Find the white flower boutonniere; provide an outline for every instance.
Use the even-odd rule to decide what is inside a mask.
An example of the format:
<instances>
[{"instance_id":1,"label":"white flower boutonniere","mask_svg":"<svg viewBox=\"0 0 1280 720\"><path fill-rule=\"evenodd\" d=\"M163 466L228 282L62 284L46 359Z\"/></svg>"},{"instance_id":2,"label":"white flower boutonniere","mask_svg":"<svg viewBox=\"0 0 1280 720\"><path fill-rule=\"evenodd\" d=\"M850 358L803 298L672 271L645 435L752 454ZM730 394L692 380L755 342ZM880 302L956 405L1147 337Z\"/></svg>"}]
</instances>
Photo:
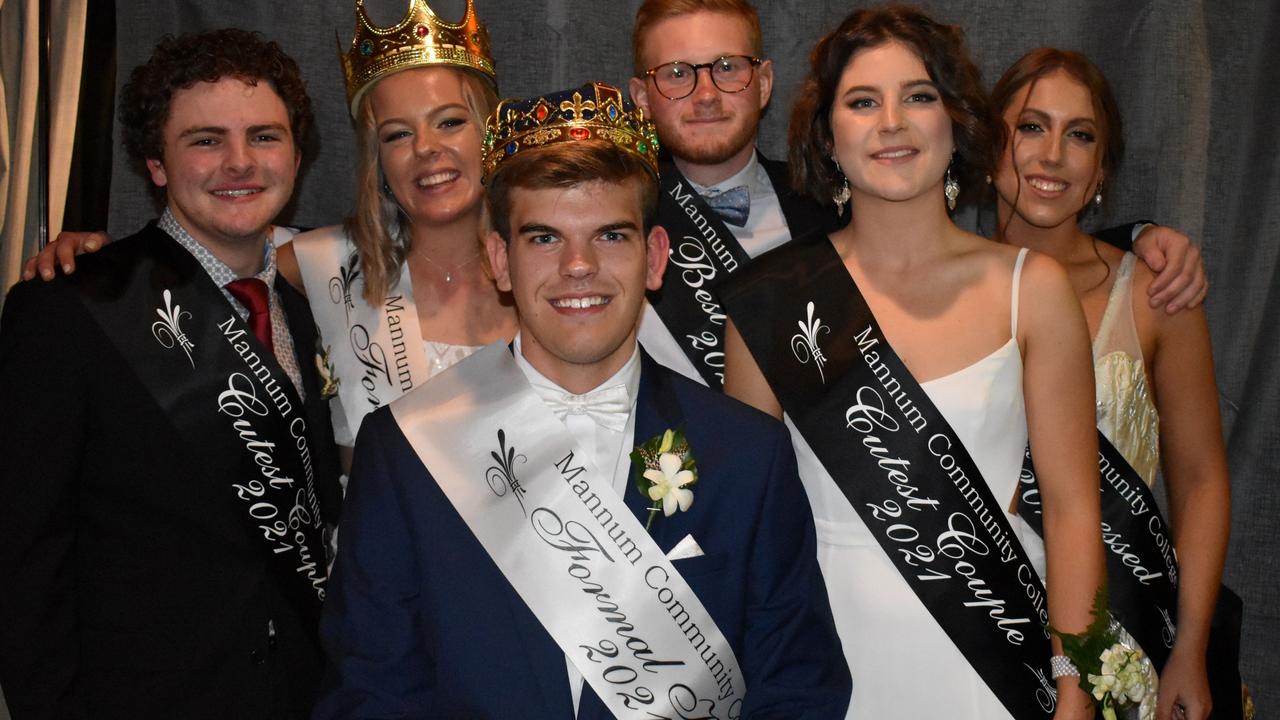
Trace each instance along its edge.
<instances>
[{"instance_id":1,"label":"white flower boutonniere","mask_svg":"<svg viewBox=\"0 0 1280 720\"><path fill-rule=\"evenodd\" d=\"M696 464L687 441L681 431L668 429L660 436L655 437L635 448L630 455L635 472L636 485L639 492L653 500L645 530L650 528L656 514L660 511L666 516L672 516L677 510L686 511L692 505L694 498L693 492L687 487L696 483L698 478Z\"/></svg>"},{"instance_id":2,"label":"white flower boutonniere","mask_svg":"<svg viewBox=\"0 0 1280 720\"><path fill-rule=\"evenodd\" d=\"M1093 611L1094 619L1086 630L1079 634L1061 633L1050 626L1050 630L1062 640L1064 653L1080 671L1080 687L1100 702L1102 716L1107 720L1117 720L1117 710L1125 712L1125 717L1135 717L1141 720L1154 720L1158 693L1158 679L1151 661L1133 639L1112 617L1107 609L1105 584L1095 596Z\"/></svg>"},{"instance_id":3,"label":"white flower boutonniere","mask_svg":"<svg viewBox=\"0 0 1280 720\"><path fill-rule=\"evenodd\" d=\"M336 376L336 372L329 358L328 348L318 344L315 360L321 384L321 399L326 400L336 395L338 391L339 380Z\"/></svg>"}]
</instances>

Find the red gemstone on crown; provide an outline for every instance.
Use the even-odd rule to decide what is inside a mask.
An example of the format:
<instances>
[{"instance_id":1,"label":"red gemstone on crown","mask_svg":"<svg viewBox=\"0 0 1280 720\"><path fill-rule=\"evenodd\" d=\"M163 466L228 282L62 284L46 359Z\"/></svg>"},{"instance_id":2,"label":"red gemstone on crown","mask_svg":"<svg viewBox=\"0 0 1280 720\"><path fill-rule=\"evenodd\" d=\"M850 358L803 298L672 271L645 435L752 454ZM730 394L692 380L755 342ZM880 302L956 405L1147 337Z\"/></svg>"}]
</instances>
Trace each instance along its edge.
<instances>
[{"instance_id":1,"label":"red gemstone on crown","mask_svg":"<svg viewBox=\"0 0 1280 720\"><path fill-rule=\"evenodd\" d=\"M536 118L539 122L544 121L548 113L547 106L540 103L535 109L534 114Z\"/></svg>"},{"instance_id":2,"label":"red gemstone on crown","mask_svg":"<svg viewBox=\"0 0 1280 720\"><path fill-rule=\"evenodd\" d=\"M425 38L429 33L429 29L426 25L418 24L415 28L416 35L420 38Z\"/></svg>"},{"instance_id":3,"label":"red gemstone on crown","mask_svg":"<svg viewBox=\"0 0 1280 720\"><path fill-rule=\"evenodd\" d=\"M588 129L580 127L569 128L569 136L575 140L584 140L590 137L590 133Z\"/></svg>"}]
</instances>

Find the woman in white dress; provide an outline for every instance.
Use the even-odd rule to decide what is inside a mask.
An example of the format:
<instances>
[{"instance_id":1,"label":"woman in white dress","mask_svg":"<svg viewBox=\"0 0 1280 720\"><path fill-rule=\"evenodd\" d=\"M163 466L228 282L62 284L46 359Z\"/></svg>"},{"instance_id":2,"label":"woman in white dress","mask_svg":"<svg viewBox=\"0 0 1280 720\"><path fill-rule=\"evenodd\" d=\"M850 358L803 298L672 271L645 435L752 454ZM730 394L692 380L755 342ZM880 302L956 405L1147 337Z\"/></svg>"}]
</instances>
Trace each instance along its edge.
<instances>
[{"instance_id":1,"label":"woman in white dress","mask_svg":"<svg viewBox=\"0 0 1280 720\"><path fill-rule=\"evenodd\" d=\"M1025 623L1016 635L999 623L962 653L952 635L998 617L1006 599L993 599L961 551L944 537L887 551L879 519L900 518L888 533L913 533L905 518L930 515L933 490L915 484L917 468L928 474L925 452L910 461L884 453L876 433L847 440L801 431L781 392L790 380L765 368L769 342L752 341L746 325L820 281L821 272L790 279L790 268L812 256L836 267L839 279L853 281L893 352L972 457L1002 517L1036 572L1044 575L1047 554L1047 618L1055 628L1076 633L1088 626L1093 597L1103 578L1088 336L1083 318L1063 271L1052 261L964 232L951 221L947 208L951 179L980 178L992 166L985 100L959 29L934 22L917 10L898 7L855 11L812 51L812 68L791 120L791 165L796 187L851 214L850 223L827 238L801 239L757 260L744 279L721 292L729 317L725 391L777 417L786 413L817 522L820 559L854 683L849 718L980 718L1019 717L1092 718L1091 700L1070 676L1057 679L1057 703L1046 702L1050 654L1061 654L1060 643L1039 636L1033 672L1013 678L974 668L1039 633L1038 622ZM838 333L842 308L816 316L812 302L790 349L801 363L790 374L822 368L821 383L833 388L833 358L870 342ZM1011 512L1026 440L1037 454L1047 540L1045 547ZM913 566L945 567L931 577L957 583L960 601L934 612L906 575L899 553ZM864 445L878 458L871 471L851 474L827 466L821 445ZM860 508L848 489L883 484L883 477L896 484L898 500ZM849 428L875 420L861 391L842 414ZM768 304L745 313L739 297L754 285ZM1011 709L1011 695L1035 695L1042 703L1032 712ZM903 406L902 386L873 366L885 390ZM853 363L878 364L886 348L881 346ZM1029 571L1016 576L1029 595L1035 593ZM879 435L890 435L889 420L878 420ZM788 345L784 335L772 338L774 347ZM948 631L937 617L954 616Z\"/></svg>"},{"instance_id":2,"label":"woman in white dress","mask_svg":"<svg viewBox=\"0 0 1280 720\"><path fill-rule=\"evenodd\" d=\"M1205 719L1211 707L1205 661L1210 622L1221 577L1229 533L1230 493L1207 323L1201 307L1169 315L1143 301L1154 274L1133 256L1092 238L1080 228L1078 218L1094 204L1102 204L1103 186L1111 183L1123 153L1120 114L1105 77L1084 56L1071 51L1040 47L1011 65L992 91L992 105L1002 121L1001 153L994 176L1001 240L1048 255L1061 263L1084 312L1093 341L1098 427L1150 487L1155 483L1157 469L1163 469L1179 567L1176 640L1160 678L1158 718Z\"/></svg>"}]
</instances>

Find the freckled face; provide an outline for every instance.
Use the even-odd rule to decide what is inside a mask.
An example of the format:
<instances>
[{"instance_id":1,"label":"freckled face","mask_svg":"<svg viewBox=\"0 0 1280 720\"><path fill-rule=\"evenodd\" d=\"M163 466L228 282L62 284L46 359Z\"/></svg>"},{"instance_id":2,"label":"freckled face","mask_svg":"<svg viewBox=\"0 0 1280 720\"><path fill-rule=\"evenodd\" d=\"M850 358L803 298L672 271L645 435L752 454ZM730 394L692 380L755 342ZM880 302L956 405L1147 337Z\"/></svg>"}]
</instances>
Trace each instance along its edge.
<instances>
[{"instance_id":1,"label":"freckled face","mask_svg":"<svg viewBox=\"0 0 1280 720\"><path fill-rule=\"evenodd\" d=\"M664 229L656 227L644 235L640 180L631 180L621 185L594 181L566 188L529 189L516 187L510 190L510 243L505 243L497 232L490 234L487 246L499 289L511 292L518 310L524 356L541 372L558 383L568 373L581 374L583 368L594 369L602 382L619 369L633 352L639 318L646 289L659 289L667 258L668 241Z\"/></svg>"},{"instance_id":2,"label":"freckled face","mask_svg":"<svg viewBox=\"0 0 1280 720\"><path fill-rule=\"evenodd\" d=\"M994 179L1002 214L1013 208L1017 218L1035 227L1050 228L1075 220L1077 214L1092 198L1102 180L1098 124L1091 93L1087 87L1062 70L1057 70L1026 85L1016 93L1003 113L1010 139L1003 151Z\"/></svg>"},{"instance_id":3,"label":"freckled face","mask_svg":"<svg viewBox=\"0 0 1280 720\"><path fill-rule=\"evenodd\" d=\"M922 61L910 48L898 42L891 41L881 45L861 50L852 56L837 85L831 116L834 154L849 182L853 194L893 201L910 200L927 193L937 193L941 204L942 184L953 150L952 122Z\"/></svg>"},{"instance_id":4,"label":"freckled face","mask_svg":"<svg viewBox=\"0 0 1280 720\"><path fill-rule=\"evenodd\" d=\"M294 143L287 109L279 96L265 80L252 85L228 76L215 82L202 82L174 92L163 131L163 157L145 161L153 182L166 190L166 205L182 226L200 243L212 249L262 241L267 228L291 197L300 156Z\"/></svg>"},{"instance_id":5,"label":"freckled face","mask_svg":"<svg viewBox=\"0 0 1280 720\"><path fill-rule=\"evenodd\" d=\"M467 104L461 71L443 67L429 67L401 71L379 81L368 93L376 125L380 165L388 185L403 210L416 225L440 225L479 215L482 206L481 161L482 128Z\"/></svg>"}]
</instances>

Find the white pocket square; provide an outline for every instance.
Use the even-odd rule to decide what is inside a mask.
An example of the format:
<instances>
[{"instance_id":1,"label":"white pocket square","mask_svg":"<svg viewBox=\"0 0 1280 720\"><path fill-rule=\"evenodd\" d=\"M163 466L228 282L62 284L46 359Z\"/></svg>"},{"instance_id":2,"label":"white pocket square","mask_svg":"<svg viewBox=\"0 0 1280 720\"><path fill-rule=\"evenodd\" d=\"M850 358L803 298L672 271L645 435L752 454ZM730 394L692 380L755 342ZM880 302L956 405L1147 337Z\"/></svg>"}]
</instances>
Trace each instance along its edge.
<instances>
[{"instance_id":1,"label":"white pocket square","mask_svg":"<svg viewBox=\"0 0 1280 720\"><path fill-rule=\"evenodd\" d=\"M705 553L690 533L684 537L665 557L670 561L692 558L703 556Z\"/></svg>"}]
</instances>

